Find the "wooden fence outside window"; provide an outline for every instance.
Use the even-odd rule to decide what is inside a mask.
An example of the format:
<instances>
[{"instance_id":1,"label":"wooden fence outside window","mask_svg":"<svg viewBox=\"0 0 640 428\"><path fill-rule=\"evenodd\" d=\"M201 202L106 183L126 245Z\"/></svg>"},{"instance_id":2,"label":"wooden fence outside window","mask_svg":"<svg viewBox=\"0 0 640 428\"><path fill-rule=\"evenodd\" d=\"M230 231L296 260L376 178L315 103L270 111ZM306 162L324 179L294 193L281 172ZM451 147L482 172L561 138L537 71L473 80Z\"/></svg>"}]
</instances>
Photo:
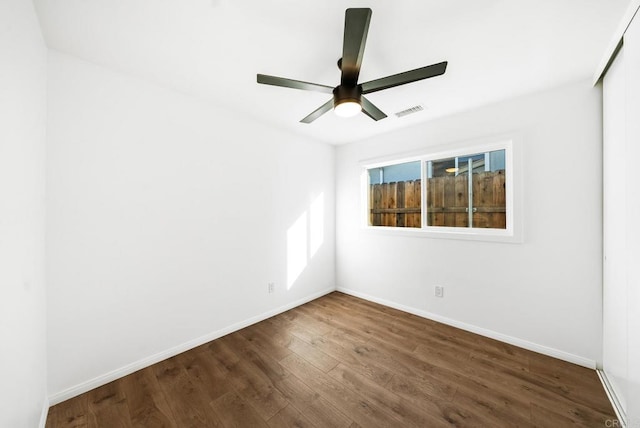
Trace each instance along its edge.
<instances>
[{"instance_id":1,"label":"wooden fence outside window","mask_svg":"<svg viewBox=\"0 0 640 428\"><path fill-rule=\"evenodd\" d=\"M421 180L414 180L393 183L373 184L369 188L370 225L377 226L421 228ZM429 226L469 227L469 208L468 175L462 174L427 179L427 222ZM487 228L506 229L506 207L505 170L472 174L473 191L472 200L472 222L474 228Z\"/></svg>"}]
</instances>

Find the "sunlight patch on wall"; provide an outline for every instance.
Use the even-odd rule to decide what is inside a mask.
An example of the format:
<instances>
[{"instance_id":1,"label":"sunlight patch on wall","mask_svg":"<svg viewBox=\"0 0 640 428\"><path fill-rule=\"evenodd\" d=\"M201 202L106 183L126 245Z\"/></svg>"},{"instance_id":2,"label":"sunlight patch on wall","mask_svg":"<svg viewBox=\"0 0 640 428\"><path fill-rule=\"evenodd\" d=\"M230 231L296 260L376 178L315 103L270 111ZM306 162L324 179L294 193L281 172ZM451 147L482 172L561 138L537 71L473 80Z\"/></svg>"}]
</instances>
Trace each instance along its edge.
<instances>
[{"instance_id":1,"label":"sunlight patch on wall","mask_svg":"<svg viewBox=\"0 0 640 428\"><path fill-rule=\"evenodd\" d=\"M287 231L287 289L290 289L293 284L306 267L307 261L307 212L305 211Z\"/></svg>"},{"instance_id":2,"label":"sunlight patch on wall","mask_svg":"<svg viewBox=\"0 0 640 428\"><path fill-rule=\"evenodd\" d=\"M312 203L310 206L310 228L309 232L310 236L310 258L313 258L316 253L322 245L324 240L324 195L322 192Z\"/></svg>"},{"instance_id":3,"label":"sunlight patch on wall","mask_svg":"<svg viewBox=\"0 0 640 428\"><path fill-rule=\"evenodd\" d=\"M321 247L324 241L324 193L320 193L313 201L310 205L308 209L304 211L287 231L287 289L290 289L305 269L310 261L316 254Z\"/></svg>"}]
</instances>

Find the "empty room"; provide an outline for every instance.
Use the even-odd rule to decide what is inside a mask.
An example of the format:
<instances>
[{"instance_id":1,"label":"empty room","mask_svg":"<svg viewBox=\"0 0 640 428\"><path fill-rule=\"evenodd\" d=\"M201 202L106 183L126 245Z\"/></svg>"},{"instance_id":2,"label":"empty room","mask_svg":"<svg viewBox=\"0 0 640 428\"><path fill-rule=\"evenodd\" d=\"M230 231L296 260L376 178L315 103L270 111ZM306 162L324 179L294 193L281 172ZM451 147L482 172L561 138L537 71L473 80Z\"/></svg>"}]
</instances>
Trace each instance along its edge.
<instances>
[{"instance_id":1,"label":"empty room","mask_svg":"<svg viewBox=\"0 0 640 428\"><path fill-rule=\"evenodd\" d=\"M431 0L318 2L285 0L0 0L0 428L133 427L565 427L640 428L640 194L634 174L640 155L640 0Z\"/></svg>"}]
</instances>

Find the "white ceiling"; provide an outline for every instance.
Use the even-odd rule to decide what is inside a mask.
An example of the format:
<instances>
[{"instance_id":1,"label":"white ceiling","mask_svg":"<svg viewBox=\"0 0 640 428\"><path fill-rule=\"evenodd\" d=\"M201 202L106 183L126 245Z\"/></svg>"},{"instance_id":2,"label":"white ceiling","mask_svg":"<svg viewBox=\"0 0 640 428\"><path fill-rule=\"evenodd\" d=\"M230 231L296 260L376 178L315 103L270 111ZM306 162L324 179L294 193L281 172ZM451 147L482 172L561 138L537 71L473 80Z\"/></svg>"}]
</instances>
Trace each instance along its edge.
<instances>
[{"instance_id":1,"label":"white ceiling","mask_svg":"<svg viewBox=\"0 0 640 428\"><path fill-rule=\"evenodd\" d=\"M206 98L244 115L250 120L257 120L326 142L337 144L356 140L489 103L592 76L630 0L371 0L367 1L243 0L34 0L48 47L185 92ZM362 82L447 60L449 64L445 75L368 95L369 100L390 116L376 123L362 114L355 118L342 119L329 112L308 126L298 121L330 98L325 94L256 84L256 74L261 73L335 86L340 82L336 62L341 55L345 11L346 7L370 7L373 11L360 77ZM394 113L419 104L426 110L401 118L395 117Z\"/></svg>"}]
</instances>

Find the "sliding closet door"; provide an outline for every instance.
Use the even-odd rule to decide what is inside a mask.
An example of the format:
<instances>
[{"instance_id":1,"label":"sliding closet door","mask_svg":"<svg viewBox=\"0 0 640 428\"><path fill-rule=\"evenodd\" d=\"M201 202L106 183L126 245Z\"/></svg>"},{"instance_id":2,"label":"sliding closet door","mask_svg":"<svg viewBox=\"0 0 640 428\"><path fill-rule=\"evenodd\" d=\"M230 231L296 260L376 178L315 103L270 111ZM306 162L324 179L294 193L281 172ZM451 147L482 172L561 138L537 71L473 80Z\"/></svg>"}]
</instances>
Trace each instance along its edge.
<instances>
[{"instance_id":1,"label":"sliding closet door","mask_svg":"<svg viewBox=\"0 0 640 428\"><path fill-rule=\"evenodd\" d=\"M627 250L628 254L627 289L628 314L627 327L628 342L627 415L628 427L640 427L640 16L636 15L626 32L624 38L625 49L626 87L626 107L627 125L626 130L627 182Z\"/></svg>"},{"instance_id":2,"label":"sliding closet door","mask_svg":"<svg viewBox=\"0 0 640 428\"><path fill-rule=\"evenodd\" d=\"M626 202L627 190L626 121L626 92L625 47L623 47L605 75L603 83L603 133L604 137L603 154L603 171L604 187L603 191L604 247L603 308L603 368L605 376L614 392L622 410L626 412L627 382L627 249L627 206Z\"/></svg>"},{"instance_id":3,"label":"sliding closet door","mask_svg":"<svg viewBox=\"0 0 640 428\"><path fill-rule=\"evenodd\" d=\"M638 15L628 27L623 38L623 46L604 77L603 85L604 181L604 266L603 289L603 369L605 379L613 393L616 404L626 419L627 427L640 427L640 19Z\"/></svg>"}]
</instances>

